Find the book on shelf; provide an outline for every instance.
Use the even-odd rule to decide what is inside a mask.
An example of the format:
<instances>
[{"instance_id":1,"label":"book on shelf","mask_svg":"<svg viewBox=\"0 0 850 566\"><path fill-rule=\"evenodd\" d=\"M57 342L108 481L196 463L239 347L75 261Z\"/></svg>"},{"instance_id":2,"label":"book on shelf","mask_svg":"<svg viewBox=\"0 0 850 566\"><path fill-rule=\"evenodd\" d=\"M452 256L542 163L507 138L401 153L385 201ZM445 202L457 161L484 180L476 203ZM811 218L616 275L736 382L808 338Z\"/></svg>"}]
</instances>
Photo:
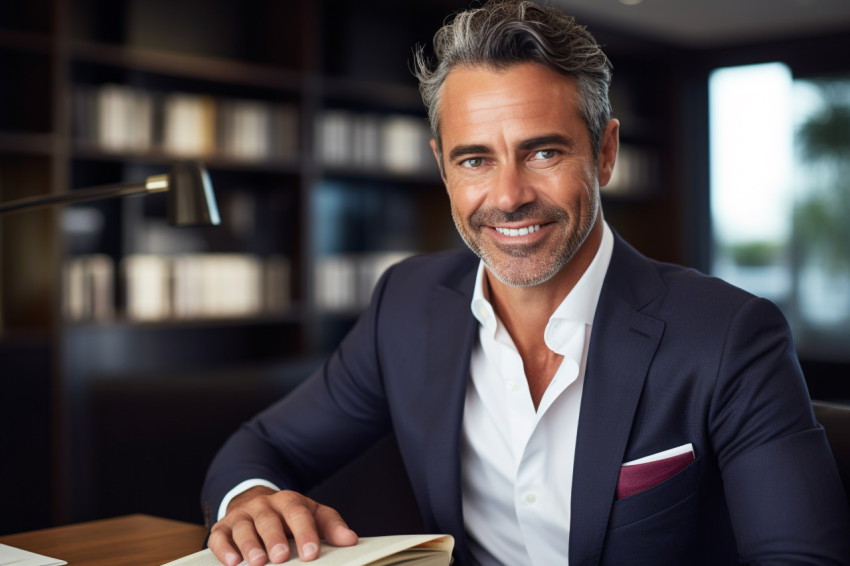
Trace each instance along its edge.
<instances>
[{"instance_id":1,"label":"book on shelf","mask_svg":"<svg viewBox=\"0 0 850 566\"><path fill-rule=\"evenodd\" d=\"M63 309L65 318L69 320L91 320L100 321L111 320L114 316L114 293L113 289L114 271L114 262L110 256L103 254L88 254L90 255L74 256L66 260L63 272Z\"/></svg>"},{"instance_id":2,"label":"book on shelf","mask_svg":"<svg viewBox=\"0 0 850 566\"><path fill-rule=\"evenodd\" d=\"M135 254L124 257L119 265L124 287L125 312L128 319L134 321L189 320L199 319L251 317L266 314L281 314L290 310L291 272L289 259L278 254L265 257L242 253L188 253L175 255ZM107 321L115 318L115 271L113 258L103 254L88 254L67 258L63 270L63 310L66 321Z\"/></svg>"},{"instance_id":3,"label":"book on shelf","mask_svg":"<svg viewBox=\"0 0 850 566\"><path fill-rule=\"evenodd\" d=\"M282 313L290 307L290 268L288 259L278 255L262 258L253 254L237 253L201 253L164 256L149 254L136 254L124 258L122 268L126 286L126 310L128 318L132 320L195 319L243 317Z\"/></svg>"},{"instance_id":4,"label":"book on shelf","mask_svg":"<svg viewBox=\"0 0 850 566\"><path fill-rule=\"evenodd\" d=\"M392 535L375 537L361 537L357 545L346 547L336 547L322 542L319 557L313 561L303 562L299 560L293 541L290 540L291 558L286 564L310 564L316 566L391 566L395 565L416 566L450 566L452 559L451 555L454 545L454 539L449 535ZM220 566L220 563L209 548L168 563L163 566Z\"/></svg>"},{"instance_id":5,"label":"book on shelf","mask_svg":"<svg viewBox=\"0 0 850 566\"><path fill-rule=\"evenodd\" d=\"M317 308L326 312L351 312L363 309L368 305L374 288L380 277L388 267L414 254L412 251L389 251L340 254L328 254L317 259L315 270L315 300Z\"/></svg>"},{"instance_id":6,"label":"book on shelf","mask_svg":"<svg viewBox=\"0 0 850 566\"><path fill-rule=\"evenodd\" d=\"M103 148L112 151L143 151L151 148L153 135L153 99L150 94L130 87L114 84L106 84L98 89L95 94L94 112L89 119L95 122L87 127L88 131L96 132L96 139Z\"/></svg>"},{"instance_id":7,"label":"book on shelf","mask_svg":"<svg viewBox=\"0 0 850 566\"><path fill-rule=\"evenodd\" d=\"M73 95L73 127L75 139L92 144L107 152L142 152L157 148L179 157L204 157L217 156L249 161L265 160L294 161L298 156L299 120L298 111L294 104L214 96L210 94L178 92L153 92L135 87L110 83L98 86L76 85Z\"/></svg>"},{"instance_id":8,"label":"book on shelf","mask_svg":"<svg viewBox=\"0 0 850 566\"><path fill-rule=\"evenodd\" d=\"M215 153L215 136L216 102L212 96L180 93L173 93L166 96L163 101L163 117L164 121L163 150L178 156L203 156Z\"/></svg>"},{"instance_id":9,"label":"book on shelf","mask_svg":"<svg viewBox=\"0 0 850 566\"><path fill-rule=\"evenodd\" d=\"M171 312L169 264L163 256L138 254L126 257L122 260L122 271L124 275L126 287L126 312L129 319L142 321L147 320L162 320L170 317Z\"/></svg>"},{"instance_id":10,"label":"book on shelf","mask_svg":"<svg viewBox=\"0 0 850 566\"><path fill-rule=\"evenodd\" d=\"M326 109L317 116L315 124L315 153L319 162L325 166L391 172L405 174L418 173L432 170L435 166L429 145L430 131L424 119L413 116L398 114L380 115L336 109Z\"/></svg>"}]
</instances>

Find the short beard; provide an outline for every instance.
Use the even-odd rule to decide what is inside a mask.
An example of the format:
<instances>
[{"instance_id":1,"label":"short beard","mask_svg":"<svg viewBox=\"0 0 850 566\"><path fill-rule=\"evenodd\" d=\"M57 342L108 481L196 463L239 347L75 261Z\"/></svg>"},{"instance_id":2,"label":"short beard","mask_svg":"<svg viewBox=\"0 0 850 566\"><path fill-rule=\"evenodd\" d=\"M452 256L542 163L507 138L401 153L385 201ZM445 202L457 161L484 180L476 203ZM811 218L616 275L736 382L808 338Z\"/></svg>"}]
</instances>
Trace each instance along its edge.
<instances>
[{"instance_id":1,"label":"short beard","mask_svg":"<svg viewBox=\"0 0 850 566\"><path fill-rule=\"evenodd\" d=\"M469 219L468 227L461 220L453 209L453 217L457 230L467 245L484 263L492 275L503 284L516 287L528 287L543 284L556 275L574 256L584 243L596 221L599 211L599 199L590 198L578 217L572 218L566 210L556 206L542 203L538 201L524 205L512 212L506 212L491 208L476 210ZM507 223L518 223L531 218L545 219L546 223L556 224L560 227L566 226L568 236L565 243L548 256L540 257L532 264L523 266L522 272L509 266L500 266L494 251L485 248L475 236L488 226ZM516 258L520 260L532 257L538 249L543 248L547 242L542 242L520 247L498 248L499 252ZM559 236L553 233L549 238Z\"/></svg>"}]
</instances>

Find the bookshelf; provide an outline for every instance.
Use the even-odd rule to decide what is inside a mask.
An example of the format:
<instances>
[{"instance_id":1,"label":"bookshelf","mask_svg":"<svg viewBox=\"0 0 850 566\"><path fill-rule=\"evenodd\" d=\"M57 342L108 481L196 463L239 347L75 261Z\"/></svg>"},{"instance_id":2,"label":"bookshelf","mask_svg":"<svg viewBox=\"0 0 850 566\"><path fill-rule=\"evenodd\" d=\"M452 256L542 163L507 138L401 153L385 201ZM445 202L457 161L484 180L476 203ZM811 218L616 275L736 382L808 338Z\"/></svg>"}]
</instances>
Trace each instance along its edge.
<instances>
[{"instance_id":1,"label":"bookshelf","mask_svg":"<svg viewBox=\"0 0 850 566\"><path fill-rule=\"evenodd\" d=\"M136 456L142 460L174 457L180 443L137 437L145 422L102 422L100 405L107 390L111 403L124 403L139 384L157 384L151 399L166 398L174 387L202 387L205 375L225 375L212 390L238 398L233 409L217 407L229 430L272 399L247 397L239 382L258 375L287 373L287 388L301 377L353 322L381 270L394 258L439 248L454 237L441 183L426 153L427 128L413 78L406 75L411 29L433 31L451 7L432 5L428 21L384 16L395 32L390 44L373 37L365 55L396 53L401 69L362 76L359 54L334 55L349 16L362 24L391 5L378 2L357 11L344 2L289 1L39 0L0 6L0 107L0 198L7 200L165 173L174 159L202 159L208 167L222 215L220 228L176 229L165 224L162 197L128 198L3 217L0 225L0 358L6 368L36 368L15 380L13 391L42 394L40 410L22 406L8 421L28 422L34 438L50 439L24 452L35 461L52 463L36 479L49 488L42 510L27 510L4 530L124 512L105 494L127 478L104 477L104 470L120 470L134 479L132 455L111 463L101 428L117 427L138 440ZM196 486L169 510L150 508L150 512L197 521ZM190 452L189 468L201 475L211 454ZM5 471L3 484L35 482L23 473ZM209 452L225 438L220 424L217 435L203 443ZM190 421L208 413L201 405L187 409ZM146 488L126 511L142 511Z\"/></svg>"},{"instance_id":2,"label":"bookshelf","mask_svg":"<svg viewBox=\"0 0 850 566\"><path fill-rule=\"evenodd\" d=\"M174 159L199 158L208 166L222 215L221 227L180 229L165 225L165 197L127 198L3 217L0 227L0 367L14 369L2 379L14 395L43 402L16 407L0 425L26 426L36 441L18 457L51 464L33 473L6 469L0 472L0 485L50 485L36 508L14 499L14 524L0 523L0 532L138 511L197 522L197 492L212 452L240 422L290 389L338 342L367 302L374 282L388 264L407 255L462 245L450 218L447 198L428 147L424 110L409 68L413 44L427 44L446 16L468 3L456 0L350 2L343 0L36 0L0 4L0 200L142 178L166 172ZM664 97L632 98L643 85L639 78L618 94L639 126L624 132L634 166L605 210L627 237L644 229L625 220L633 209L668 210L677 204L659 167L667 147L657 123L668 119ZM166 411L173 434L151 438L149 419ZM678 259L668 243L676 239L657 232L644 248L659 248L666 259ZM659 65L646 67L653 78L667 72ZM175 480L165 487L155 474L172 474ZM132 497L122 491L129 482L136 487ZM174 399L190 400L176 409Z\"/></svg>"}]
</instances>

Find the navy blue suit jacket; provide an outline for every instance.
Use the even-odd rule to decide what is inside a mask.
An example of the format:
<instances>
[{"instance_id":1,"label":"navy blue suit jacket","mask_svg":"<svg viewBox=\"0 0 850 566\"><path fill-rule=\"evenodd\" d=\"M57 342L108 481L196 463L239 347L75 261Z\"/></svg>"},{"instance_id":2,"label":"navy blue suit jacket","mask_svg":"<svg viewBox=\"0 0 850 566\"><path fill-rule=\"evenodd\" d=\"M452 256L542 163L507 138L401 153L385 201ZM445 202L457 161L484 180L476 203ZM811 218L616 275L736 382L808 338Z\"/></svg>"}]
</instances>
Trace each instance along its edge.
<instances>
[{"instance_id":1,"label":"navy blue suit jacket","mask_svg":"<svg viewBox=\"0 0 850 566\"><path fill-rule=\"evenodd\" d=\"M692 270L648 260L617 237L594 320L579 421L572 494L569 561L571 565L723 565L741 561L762 564L850 564L850 519L842 488L823 430L816 424L786 323L775 305ZM296 390L240 429L224 446L210 468L202 498L214 510L227 491L246 478L265 478L284 488L303 491L330 474L389 432L394 431L427 529L454 535L458 562L469 561L461 507L459 438L472 349L477 337L477 323L469 310L478 259L465 250L412 258L388 270L376 288L371 306L321 369ZM641 493L617 501L616 486L622 463L687 443L694 445L695 461L680 473Z\"/></svg>"}]
</instances>

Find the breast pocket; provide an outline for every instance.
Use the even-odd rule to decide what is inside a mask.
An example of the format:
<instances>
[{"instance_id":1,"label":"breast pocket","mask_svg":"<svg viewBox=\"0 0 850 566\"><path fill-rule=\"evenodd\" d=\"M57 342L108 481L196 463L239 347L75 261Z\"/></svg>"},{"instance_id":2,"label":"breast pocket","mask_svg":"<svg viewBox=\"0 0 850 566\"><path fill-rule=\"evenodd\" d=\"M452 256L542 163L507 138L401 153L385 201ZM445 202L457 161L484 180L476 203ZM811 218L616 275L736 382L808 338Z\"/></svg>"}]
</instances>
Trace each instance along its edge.
<instances>
[{"instance_id":1,"label":"breast pocket","mask_svg":"<svg viewBox=\"0 0 850 566\"><path fill-rule=\"evenodd\" d=\"M647 518L662 512L676 505L695 493L699 474L700 458L697 458L689 465L678 473L664 481L648 489L636 494L616 501L613 506L609 524L612 530Z\"/></svg>"}]
</instances>

